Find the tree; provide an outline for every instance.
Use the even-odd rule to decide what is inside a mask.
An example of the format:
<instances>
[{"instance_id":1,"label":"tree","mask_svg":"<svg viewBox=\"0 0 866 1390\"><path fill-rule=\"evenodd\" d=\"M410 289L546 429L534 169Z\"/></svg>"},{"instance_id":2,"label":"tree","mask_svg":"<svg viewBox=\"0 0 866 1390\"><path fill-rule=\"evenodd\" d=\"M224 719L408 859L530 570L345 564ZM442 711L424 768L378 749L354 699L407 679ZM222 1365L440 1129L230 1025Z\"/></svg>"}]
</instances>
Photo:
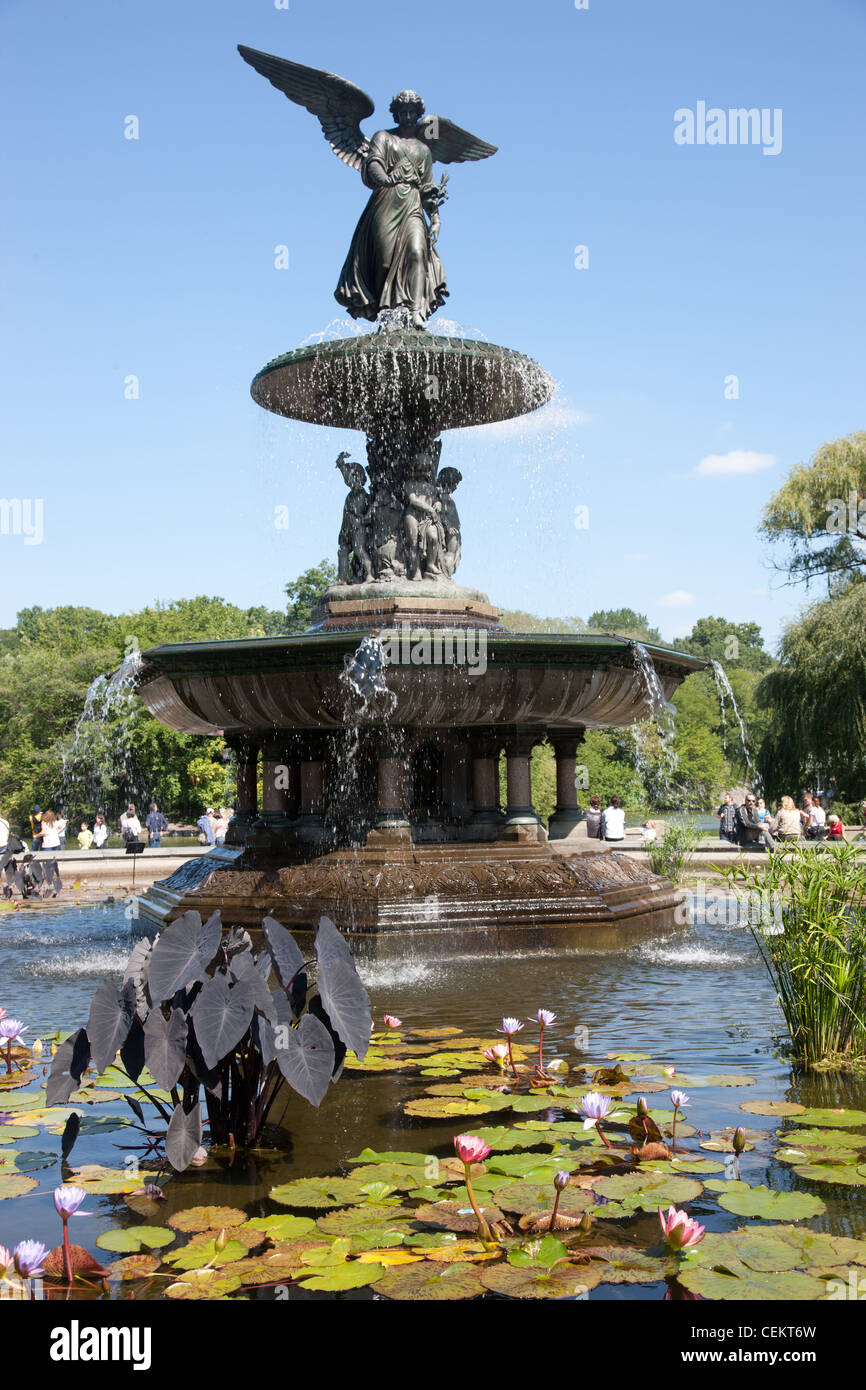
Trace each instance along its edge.
<instances>
[{"instance_id":1,"label":"tree","mask_svg":"<svg viewBox=\"0 0 866 1390\"><path fill-rule=\"evenodd\" d=\"M787 557L776 566L787 573L789 583L810 582L814 577L825 576L830 580L860 576L866 569L866 440L866 431L859 431L847 437L826 443L819 448L809 463L796 466L780 489L769 499L759 531L769 542L788 544Z\"/></svg>"},{"instance_id":2,"label":"tree","mask_svg":"<svg viewBox=\"0 0 866 1390\"><path fill-rule=\"evenodd\" d=\"M580 618L576 617L555 618L538 616L521 610L501 610L500 620L505 628L512 632L518 633L563 634L580 633L586 631L586 626Z\"/></svg>"},{"instance_id":3,"label":"tree","mask_svg":"<svg viewBox=\"0 0 866 1390\"><path fill-rule=\"evenodd\" d=\"M719 617L700 618L695 624L690 635L674 642L675 649L718 662L727 670L738 668L764 672L773 664L773 658L764 648L763 639L759 625L753 622L734 623Z\"/></svg>"},{"instance_id":4,"label":"tree","mask_svg":"<svg viewBox=\"0 0 866 1390\"><path fill-rule=\"evenodd\" d=\"M647 616L629 608L621 608L610 610L598 610L590 615L587 626L590 631L608 632L652 644L662 644L661 634L657 629L649 626Z\"/></svg>"},{"instance_id":5,"label":"tree","mask_svg":"<svg viewBox=\"0 0 866 1390\"><path fill-rule=\"evenodd\" d=\"M297 579L284 586L288 601L285 626L284 631L288 634L301 634L311 626L313 611L328 587L336 581L337 575L336 566L330 561L324 558L319 564L306 570Z\"/></svg>"},{"instance_id":6,"label":"tree","mask_svg":"<svg viewBox=\"0 0 866 1390\"><path fill-rule=\"evenodd\" d=\"M844 800L857 800L866 795L866 578L836 587L828 598L809 607L798 620L786 627L780 646L780 665L766 675L757 692L767 714L767 726L757 762L769 795L796 795L801 789L833 785Z\"/></svg>"}]
</instances>

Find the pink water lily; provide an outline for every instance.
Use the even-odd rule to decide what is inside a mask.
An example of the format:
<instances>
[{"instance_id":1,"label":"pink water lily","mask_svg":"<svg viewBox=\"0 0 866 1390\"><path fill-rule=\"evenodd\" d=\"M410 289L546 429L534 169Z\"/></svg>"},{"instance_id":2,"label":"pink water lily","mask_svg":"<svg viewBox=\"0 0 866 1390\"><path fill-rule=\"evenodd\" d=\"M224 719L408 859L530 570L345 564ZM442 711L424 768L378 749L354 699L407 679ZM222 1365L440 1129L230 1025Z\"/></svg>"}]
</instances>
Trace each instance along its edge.
<instances>
[{"instance_id":1,"label":"pink water lily","mask_svg":"<svg viewBox=\"0 0 866 1390\"><path fill-rule=\"evenodd\" d=\"M670 1093L670 1098L674 1108L672 1127L672 1146L675 1150L676 1140L676 1124L678 1111L688 1103L690 1098L683 1092L679 1090L672 1090Z\"/></svg>"},{"instance_id":2,"label":"pink water lily","mask_svg":"<svg viewBox=\"0 0 866 1390\"><path fill-rule=\"evenodd\" d=\"M464 1134L455 1136L454 1145L457 1155L464 1164L483 1162L491 1152L491 1147L477 1136Z\"/></svg>"},{"instance_id":3,"label":"pink water lily","mask_svg":"<svg viewBox=\"0 0 866 1390\"><path fill-rule=\"evenodd\" d=\"M383 1021L389 1029L396 1029L402 1026L402 1020L389 1014L383 1015Z\"/></svg>"},{"instance_id":4,"label":"pink water lily","mask_svg":"<svg viewBox=\"0 0 866 1390\"><path fill-rule=\"evenodd\" d=\"M483 1055L486 1060L497 1065L501 1068L504 1068L504 1063L508 1056L508 1048L506 1044L495 1044L491 1047L484 1050Z\"/></svg>"},{"instance_id":5,"label":"pink water lily","mask_svg":"<svg viewBox=\"0 0 866 1390\"><path fill-rule=\"evenodd\" d=\"M690 1249L699 1243L704 1237L706 1228L688 1216L686 1212L671 1205L666 1216L659 1206L658 1213L663 1235L669 1248L674 1252Z\"/></svg>"},{"instance_id":6,"label":"pink water lily","mask_svg":"<svg viewBox=\"0 0 866 1390\"><path fill-rule=\"evenodd\" d=\"M491 1147L477 1136L465 1134L454 1136L454 1149L464 1165L464 1177L467 1194L478 1224L478 1236L483 1242L493 1243L493 1236L489 1226L478 1206L472 1187L471 1174L471 1165L484 1160L491 1152Z\"/></svg>"}]
</instances>

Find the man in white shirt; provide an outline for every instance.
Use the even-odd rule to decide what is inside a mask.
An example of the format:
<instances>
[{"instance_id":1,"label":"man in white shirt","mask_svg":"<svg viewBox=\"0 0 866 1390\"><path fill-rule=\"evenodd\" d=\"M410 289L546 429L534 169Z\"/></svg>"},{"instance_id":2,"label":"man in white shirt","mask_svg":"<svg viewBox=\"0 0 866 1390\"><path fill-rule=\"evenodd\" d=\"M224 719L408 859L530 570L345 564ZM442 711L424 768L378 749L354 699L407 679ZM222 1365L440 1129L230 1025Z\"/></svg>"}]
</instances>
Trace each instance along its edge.
<instances>
[{"instance_id":1,"label":"man in white shirt","mask_svg":"<svg viewBox=\"0 0 866 1390\"><path fill-rule=\"evenodd\" d=\"M611 796L608 807L602 812L602 823L604 839L608 841L620 841L625 839L625 814L620 805L620 799L616 796Z\"/></svg>"}]
</instances>

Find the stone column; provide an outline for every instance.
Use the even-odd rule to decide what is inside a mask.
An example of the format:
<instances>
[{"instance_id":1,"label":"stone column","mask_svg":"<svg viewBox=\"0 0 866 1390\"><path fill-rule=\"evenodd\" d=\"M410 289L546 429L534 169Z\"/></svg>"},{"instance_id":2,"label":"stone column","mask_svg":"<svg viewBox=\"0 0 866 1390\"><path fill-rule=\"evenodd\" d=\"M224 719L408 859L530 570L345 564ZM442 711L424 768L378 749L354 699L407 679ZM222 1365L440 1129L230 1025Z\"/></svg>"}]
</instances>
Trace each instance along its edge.
<instances>
[{"instance_id":1,"label":"stone column","mask_svg":"<svg viewBox=\"0 0 866 1390\"><path fill-rule=\"evenodd\" d=\"M506 837L527 840L537 840L547 838L532 802L530 765L532 749L543 737L541 731L519 730L505 735L504 740L507 765L507 802L504 832Z\"/></svg>"},{"instance_id":2,"label":"stone column","mask_svg":"<svg viewBox=\"0 0 866 1390\"><path fill-rule=\"evenodd\" d=\"M298 751L293 741L283 733L264 740L262 747L262 813L256 824L257 838L276 844L288 836L298 812L299 792L299 772Z\"/></svg>"},{"instance_id":3,"label":"stone column","mask_svg":"<svg viewBox=\"0 0 866 1390\"><path fill-rule=\"evenodd\" d=\"M227 831L225 843L231 846L243 846L249 837L257 817L257 776L259 743L255 736L243 734L227 737L226 742L235 754L237 762L237 789L234 813Z\"/></svg>"},{"instance_id":4,"label":"stone column","mask_svg":"<svg viewBox=\"0 0 866 1390\"><path fill-rule=\"evenodd\" d=\"M499 755L503 740L502 735L493 730L471 730L470 738L472 783L473 812L469 826L472 839L494 839L497 835L503 819L500 809L499 776Z\"/></svg>"},{"instance_id":5,"label":"stone column","mask_svg":"<svg viewBox=\"0 0 866 1390\"><path fill-rule=\"evenodd\" d=\"M576 782L576 766L578 751L585 738L585 728L569 730L548 729L548 738L554 750L556 765L557 803L548 827L548 834L551 839L563 838L574 832L583 819L583 812L579 809Z\"/></svg>"},{"instance_id":6,"label":"stone column","mask_svg":"<svg viewBox=\"0 0 866 1390\"><path fill-rule=\"evenodd\" d=\"M405 813L405 795L406 765L405 738L400 730L385 730L380 733L377 742L377 809L372 828L368 836L368 843L375 843L377 839L398 840L407 843L411 841L410 825Z\"/></svg>"}]
</instances>

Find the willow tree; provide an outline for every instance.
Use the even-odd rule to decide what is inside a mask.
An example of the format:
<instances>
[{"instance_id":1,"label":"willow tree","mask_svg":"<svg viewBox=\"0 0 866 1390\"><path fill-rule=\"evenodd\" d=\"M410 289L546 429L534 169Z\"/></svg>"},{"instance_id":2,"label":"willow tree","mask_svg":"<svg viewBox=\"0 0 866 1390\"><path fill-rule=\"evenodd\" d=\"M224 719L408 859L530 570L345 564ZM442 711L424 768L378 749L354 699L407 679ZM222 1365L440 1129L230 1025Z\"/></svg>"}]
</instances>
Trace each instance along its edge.
<instances>
[{"instance_id":1,"label":"willow tree","mask_svg":"<svg viewBox=\"0 0 866 1390\"><path fill-rule=\"evenodd\" d=\"M863 575L866 571L866 431L859 431L847 437L824 444L816 452L810 462L794 468L783 485L769 500L759 530L767 540L786 547L776 566L787 573L789 582L810 582L813 578L826 577L830 583Z\"/></svg>"},{"instance_id":2,"label":"willow tree","mask_svg":"<svg viewBox=\"0 0 866 1390\"><path fill-rule=\"evenodd\" d=\"M758 761L767 794L773 798L819 785L826 788L833 784L842 800L856 800L866 795L866 576L835 585L828 598L809 607L800 618L786 628L779 647L780 665L765 675L757 696L770 715L769 728L762 742Z\"/></svg>"}]
</instances>

